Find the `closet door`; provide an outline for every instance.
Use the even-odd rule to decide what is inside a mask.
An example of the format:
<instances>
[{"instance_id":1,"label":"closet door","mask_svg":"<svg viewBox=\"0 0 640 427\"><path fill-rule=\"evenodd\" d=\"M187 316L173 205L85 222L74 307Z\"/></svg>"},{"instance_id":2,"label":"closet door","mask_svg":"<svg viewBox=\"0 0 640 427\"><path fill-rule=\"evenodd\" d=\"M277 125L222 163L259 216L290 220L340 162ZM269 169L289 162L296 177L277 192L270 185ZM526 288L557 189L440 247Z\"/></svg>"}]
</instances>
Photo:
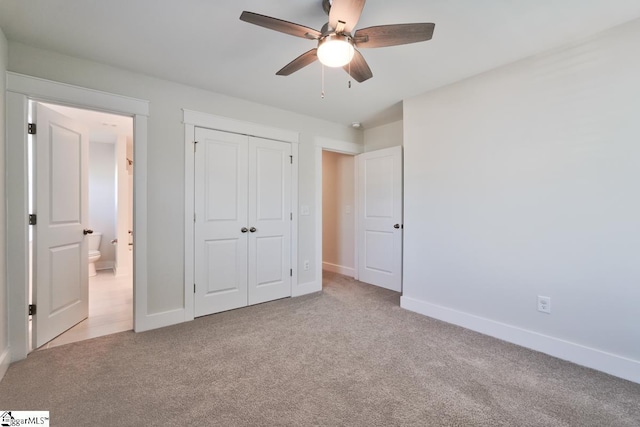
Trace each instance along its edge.
<instances>
[{"instance_id":1,"label":"closet door","mask_svg":"<svg viewBox=\"0 0 640 427\"><path fill-rule=\"evenodd\" d=\"M195 179L195 302L194 313L196 317L241 307L247 305L247 277L248 231L244 231L248 226L247 210L248 196L248 181L247 160L248 140L247 136L196 128Z\"/></svg>"},{"instance_id":2,"label":"closet door","mask_svg":"<svg viewBox=\"0 0 640 427\"><path fill-rule=\"evenodd\" d=\"M291 144L251 137L249 143L249 224L250 228L249 239L249 305L291 296Z\"/></svg>"}]
</instances>

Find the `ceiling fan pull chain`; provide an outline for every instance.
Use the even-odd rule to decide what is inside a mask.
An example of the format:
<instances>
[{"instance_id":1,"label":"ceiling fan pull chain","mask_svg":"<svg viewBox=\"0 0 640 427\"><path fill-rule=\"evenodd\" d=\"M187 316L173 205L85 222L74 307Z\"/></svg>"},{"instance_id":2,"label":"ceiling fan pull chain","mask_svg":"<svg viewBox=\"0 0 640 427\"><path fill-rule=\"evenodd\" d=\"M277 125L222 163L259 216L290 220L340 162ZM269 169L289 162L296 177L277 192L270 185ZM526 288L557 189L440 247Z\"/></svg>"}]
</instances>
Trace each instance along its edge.
<instances>
[{"instance_id":1,"label":"ceiling fan pull chain","mask_svg":"<svg viewBox=\"0 0 640 427\"><path fill-rule=\"evenodd\" d=\"M348 73L350 77L351 75L351 60L348 64ZM352 85L351 78L349 78L348 83L348 88L351 89Z\"/></svg>"},{"instance_id":2,"label":"ceiling fan pull chain","mask_svg":"<svg viewBox=\"0 0 640 427\"><path fill-rule=\"evenodd\" d=\"M324 69L324 65L321 65L321 81L322 85L321 90L321 98L324 99L325 97L325 92L324 88L325 80L324 76L325 74Z\"/></svg>"}]
</instances>

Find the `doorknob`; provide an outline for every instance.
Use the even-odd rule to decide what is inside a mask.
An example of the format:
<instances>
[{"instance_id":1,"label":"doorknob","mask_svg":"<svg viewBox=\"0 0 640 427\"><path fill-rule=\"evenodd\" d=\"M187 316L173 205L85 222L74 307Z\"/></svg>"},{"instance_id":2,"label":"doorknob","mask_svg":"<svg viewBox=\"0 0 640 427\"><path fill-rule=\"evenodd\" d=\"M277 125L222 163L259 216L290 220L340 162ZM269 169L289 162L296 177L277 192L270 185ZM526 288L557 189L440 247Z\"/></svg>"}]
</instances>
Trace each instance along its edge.
<instances>
[{"instance_id":1,"label":"doorknob","mask_svg":"<svg viewBox=\"0 0 640 427\"><path fill-rule=\"evenodd\" d=\"M400 227L400 225L399 224L395 224L393 227L396 229L399 229Z\"/></svg>"},{"instance_id":2,"label":"doorknob","mask_svg":"<svg viewBox=\"0 0 640 427\"><path fill-rule=\"evenodd\" d=\"M84 235L92 234L93 232L93 230L89 229L84 229L83 232Z\"/></svg>"},{"instance_id":3,"label":"doorknob","mask_svg":"<svg viewBox=\"0 0 640 427\"><path fill-rule=\"evenodd\" d=\"M241 232L244 233L245 233L249 230L245 227L243 227L242 229L241 227Z\"/></svg>"},{"instance_id":4,"label":"doorknob","mask_svg":"<svg viewBox=\"0 0 640 427\"><path fill-rule=\"evenodd\" d=\"M249 231L253 233L257 231L258 230L254 227L251 227Z\"/></svg>"}]
</instances>

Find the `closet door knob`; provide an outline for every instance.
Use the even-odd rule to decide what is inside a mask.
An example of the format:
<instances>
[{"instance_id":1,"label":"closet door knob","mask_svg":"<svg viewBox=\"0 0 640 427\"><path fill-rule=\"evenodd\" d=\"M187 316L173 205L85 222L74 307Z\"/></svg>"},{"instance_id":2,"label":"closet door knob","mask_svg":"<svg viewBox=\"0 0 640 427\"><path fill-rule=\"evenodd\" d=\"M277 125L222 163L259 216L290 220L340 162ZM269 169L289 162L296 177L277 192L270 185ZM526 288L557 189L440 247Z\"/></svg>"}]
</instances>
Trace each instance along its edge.
<instances>
[{"instance_id":1,"label":"closet door knob","mask_svg":"<svg viewBox=\"0 0 640 427\"><path fill-rule=\"evenodd\" d=\"M243 227L242 229L241 227L241 232L244 233L245 233L249 230L245 227Z\"/></svg>"},{"instance_id":2,"label":"closet door knob","mask_svg":"<svg viewBox=\"0 0 640 427\"><path fill-rule=\"evenodd\" d=\"M399 229L400 227L400 225L399 224L395 224L393 227L396 229Z\"/></svg>"},{"instance_id":3,"label":"closet door knob","mask_svg":"<svg viewBox=\"0 0 640 427\"><path fill-rule=\"evenodd\" d=\"M84 235L92 234L93 232L93 230L89 229L84 229L83 232Z\"/></svg>"},{"instance_id":4,"label":"closet door knob","mask_svg":"<svg viewBox=\"0 0 640 427\"><path fill-rule=\"evenodd\" d=\"M251 227L249 231L252 233L256 232L258 230L254 227Z\"/></svg>"}]
</instances>

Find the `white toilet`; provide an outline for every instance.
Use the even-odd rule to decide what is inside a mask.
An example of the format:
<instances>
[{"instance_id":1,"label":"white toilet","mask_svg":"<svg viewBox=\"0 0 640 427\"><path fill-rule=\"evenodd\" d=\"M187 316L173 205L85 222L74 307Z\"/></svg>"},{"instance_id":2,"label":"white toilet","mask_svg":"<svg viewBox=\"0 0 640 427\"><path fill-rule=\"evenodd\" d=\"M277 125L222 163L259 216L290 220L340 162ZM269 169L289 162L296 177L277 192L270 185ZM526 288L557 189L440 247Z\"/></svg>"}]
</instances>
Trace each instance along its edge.
<instances>
[{"instance_id":1,"label":"white toilet","mask_svg":"<svg viewBox=\"0 0 640 427\"><path fill-rule=\"evenodd\" d=\"M96 232L87 235L88 241L88 275L91 277L97 275L95 264L100 258L101 254L99 250L101 241L102 233Z\"/></svg>"}]
</instances>

